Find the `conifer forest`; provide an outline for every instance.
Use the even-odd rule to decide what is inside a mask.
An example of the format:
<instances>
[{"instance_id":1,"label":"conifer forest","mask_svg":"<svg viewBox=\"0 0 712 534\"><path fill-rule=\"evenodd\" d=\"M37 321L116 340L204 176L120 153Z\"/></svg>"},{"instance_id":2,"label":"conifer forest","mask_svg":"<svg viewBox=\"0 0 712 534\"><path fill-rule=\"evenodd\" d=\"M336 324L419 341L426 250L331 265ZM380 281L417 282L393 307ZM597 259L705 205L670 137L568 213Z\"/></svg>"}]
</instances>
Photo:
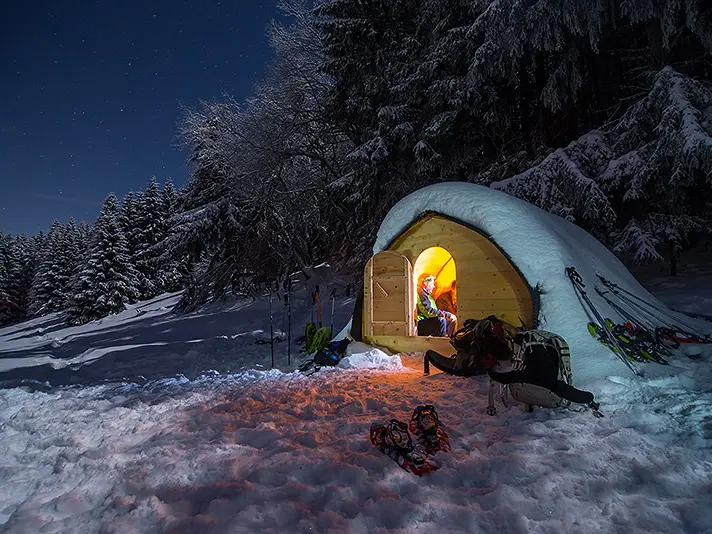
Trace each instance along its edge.
<instances>
[{"instance_id":1,"label":"conifer forest","mask_svg":"<svg viewBox=\"0 0 712 534\"><path fill-rule=\"evenodd\" d=\"M0 325L62 310L70 324L81 324L123 310L124 306L169 291L184 290L180 308L187 311L230 292L252 294L325 260L358 279L384 215L399 199L423 186L444 181L465 181L497 188L576 223L620 256L635 262L665 262L673 275L682 252L708 241L712 228L712 3L700 0L283 0L283 17L269 28L272 57L267 73L244 103L227 96L183 110L178 133L192 174L181 188L152 179L143 191L133 191L121 199L109 192L94 222L58 221L38 236L0 234Z\"/></svg>"}]
</instances>

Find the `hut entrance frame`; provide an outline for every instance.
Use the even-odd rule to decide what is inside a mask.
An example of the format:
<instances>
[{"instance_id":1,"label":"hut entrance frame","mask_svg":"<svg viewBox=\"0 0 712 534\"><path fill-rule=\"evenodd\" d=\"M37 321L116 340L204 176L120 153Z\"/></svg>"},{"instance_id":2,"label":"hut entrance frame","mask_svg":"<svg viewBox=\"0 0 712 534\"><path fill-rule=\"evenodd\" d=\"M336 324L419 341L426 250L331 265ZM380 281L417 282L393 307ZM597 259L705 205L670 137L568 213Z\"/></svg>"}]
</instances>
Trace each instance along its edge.
<instances>
[{"instance_id":1,"label":"hut entrance frame","mask_svg":"<svg viewBox=\"0 0 712 534\"><path fill-rule=\"evenodd\" d=\"M429 213L412 224L383 251L372 257L364 269L363 337L365 341L398 352L419 351L431 348L448 353L453 352L447 338L417 337L415 315L418 275L438 265L444 268L441 274L442 284L436 284L435 298L450 287L446 283L448 265L452 263L452 279L457 278L457 314L459 326L468 318L478 319L494 315L512 324L534 327L538 302L537 295L505 254L486 234L463 223L439 214Z\"/></svg>"}]
</instances>

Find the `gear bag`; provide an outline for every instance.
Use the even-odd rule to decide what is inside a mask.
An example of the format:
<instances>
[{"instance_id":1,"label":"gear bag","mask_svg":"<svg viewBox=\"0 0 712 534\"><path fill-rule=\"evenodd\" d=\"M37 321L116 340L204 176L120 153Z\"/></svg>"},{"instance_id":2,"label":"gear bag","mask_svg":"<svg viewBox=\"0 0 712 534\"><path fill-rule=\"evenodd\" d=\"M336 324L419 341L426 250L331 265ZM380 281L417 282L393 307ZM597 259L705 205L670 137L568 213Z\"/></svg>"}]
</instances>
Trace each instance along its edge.
<instances>
[{"instance_id":1,"label":"gear bag","mask_svg":"<svg viewBox=\"0 0 712 534\"><path fill-rule=\"evenodd\" d=\"M454 370L459 376L471 376L484 374L495 365L498 360L506 360L510 358L510 348L505 336L504 323L493 315L481 320L468 319L464 322L463 327L454 333L451 337L451 344L456 350Z\"/></svg>"},{"instance_id":2,"label":"gear bag","mask_svg":"<svg viewBox=\"0 0 712 534\"><path fill-rule=\"evenodd\" d=\"M592 393L573 388L569 346L563 338L553 333L541 330L530 330L516 334L513 339L512 371L506 372L498 372L491 370L488 373L491 379L488 412L494 415L494 382L502 383L502 401L506 404L507 393L517 401L529 406L540 406L553 408L561 406L568 406L571 402L582 403L592 406L594 398Z\"/></svg>"},{"instance_id":3,"label":"gear bag","mask_svg":"<svg viewBox=\"0 0 712 534\"><path fill-rule=\"evenodd\" d=\"M313 361L316 366L334 366L338 364L344 356L348 345L351 341L348 339L343 339L339 341L333 341L318 350L315 355Z\"/></svg>"},{"instance_id":4,"label":"gear bag","mask_svg":"<svg viewBox=\"0 0 712 534\"><path fill-rule=\"evenodd\" d=\"M512 344L513 348L512 371L523 371L530 375L538 377L543 384L549 384L554 381L561 380L573 386L573 378L571 369L570 350L567 342L559 335L543 330L529 330L515 334Z\"/></svg>"}]
</instances>

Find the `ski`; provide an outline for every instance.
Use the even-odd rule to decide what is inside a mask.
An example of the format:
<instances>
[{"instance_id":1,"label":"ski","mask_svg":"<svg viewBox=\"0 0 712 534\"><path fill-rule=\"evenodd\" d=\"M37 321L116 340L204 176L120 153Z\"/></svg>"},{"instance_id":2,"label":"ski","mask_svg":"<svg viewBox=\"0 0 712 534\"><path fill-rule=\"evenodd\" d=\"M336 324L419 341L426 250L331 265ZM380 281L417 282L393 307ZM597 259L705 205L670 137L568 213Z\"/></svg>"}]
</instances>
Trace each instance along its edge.
<instances>
[{"instance_id":1,"label":"ski","mask_svg":"<svg viewBox=\"0 0 712 534\"><path fill-rule=\"evenodd\" d=\"M623 349L619 344L614 334L607 329L605 321L588 296L582 279L580 275L574 267L568 267L565 271L573 286L575 291L581 300L588 306L589 310L595 317L602 328L602 332L613 353L621 359L624 363L634 374L639 375L639 372L634 368L629 359L625 354Z\"/></svg>"},{"instance_id":2,"label":"ski","mask_svg":"<svg viewBox=\"0 0 712 534\"><path fill-rule=\"evenodd\" d=\"M669 313L660 309L655 305L641 298L637 295L600 275L597 275L602 284L621 302L625 303L629 307L637 312L650 318L653 322L658 323L655 328L660 327L665 328L669 337L671 333L691 343L712 343L710 335L703 335L698 332L691 332L684 329L675 324L676 318ZM677 312L684 315L686 312Z\"/></svg>"},{"instance_id":3,"label":"ski","mask_svg":"<svg viewBox=\"0 0 712 534\"><path fill-rule=\"evenodd\" d=\"M616 335L619 342L616 346L609 342L604 329L598 324L594 322L589 322L587 326L588 330L592 337L596 338L599 342L615 353L626 358L631 361L640 363L652 360L650 356L644 351L637 348L632 341L624 336Z\"/></svg>"}]
</instances>

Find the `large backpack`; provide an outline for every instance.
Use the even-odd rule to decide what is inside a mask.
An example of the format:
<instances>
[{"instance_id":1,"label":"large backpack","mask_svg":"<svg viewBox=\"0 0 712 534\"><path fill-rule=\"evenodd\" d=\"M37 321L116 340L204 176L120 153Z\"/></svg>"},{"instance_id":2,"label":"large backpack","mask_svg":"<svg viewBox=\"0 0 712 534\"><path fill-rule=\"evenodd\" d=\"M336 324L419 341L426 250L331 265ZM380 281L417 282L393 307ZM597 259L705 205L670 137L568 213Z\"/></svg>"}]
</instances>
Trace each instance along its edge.
<instances>
[{"instance_id":1,"label":"large backpack","mask_svg":"<svg viewBox=\"0 0 712 534\"><path fill-rule=\"evenodd\" d=\"M559 335L543 330L527 330L516 334L513 339L512 370L524 370L551 375L547 378L562 380L573 387L573 378L571 368L570 349L568 343ZM549 361L546 355L556 354L556 361Z\"/></svg>"},{"instance_id":2,"label":"large backpack","mask_svg":"<svg viewBox=\"0 0 712 534\"><path fill-rule=\"evenodd\" d=\"M471 319L465 321L462 328L455 332L451 337L451 344L456 350L455 370L466 376L484 374L495 365L498 360L509 360L511 355L511 349L505 334L505 326L503 322L494 316L490 316L478 321Z\"/></svg>"},{"instance_id":3,"label":"large backpack","mask_svg":"<svg viewBox=\"0 0 712 534\"><path fill-rule=\"evenodd\" d=\"M544 330L528 330L516 334L513 339L512 371L523 371L535 378L538 384L552 384L559 380L573 387L573 378L571 370L570 351L568 344L561 336ZM517 401L529 407L536 406L551 407L568 406L570 402L555 394L550 388L526 382L517 382L502 386L502 399L505 404L507 394ZM490 411L493 407L493 394L494 382L491 382L490 393Z\"/></svg>"}]
</instances>

